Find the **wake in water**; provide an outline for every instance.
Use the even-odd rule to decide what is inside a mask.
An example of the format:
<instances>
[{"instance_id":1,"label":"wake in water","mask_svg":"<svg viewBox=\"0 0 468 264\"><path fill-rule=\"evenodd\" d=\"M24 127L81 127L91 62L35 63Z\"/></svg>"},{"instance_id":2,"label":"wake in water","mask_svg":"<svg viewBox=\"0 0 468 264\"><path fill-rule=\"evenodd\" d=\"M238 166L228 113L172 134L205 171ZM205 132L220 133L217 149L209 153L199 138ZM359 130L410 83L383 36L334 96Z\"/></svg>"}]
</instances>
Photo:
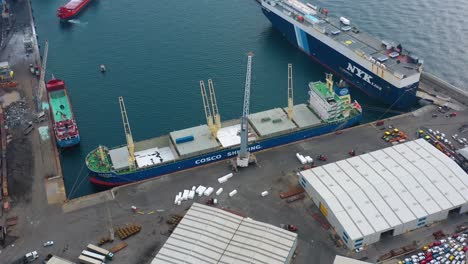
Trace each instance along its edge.
<instances>
[{"instance_id":1,"label":"wake in water","mask_svg":"<svg viewBox=\"0 0 468 264\"><path fill-rule=\"evenodd\" d=\"M67 21L70 23L74 24L78 24L85 25L89 23L87 22L83 22L77 19L72 19Z\"/></svg>"}]
</instances>

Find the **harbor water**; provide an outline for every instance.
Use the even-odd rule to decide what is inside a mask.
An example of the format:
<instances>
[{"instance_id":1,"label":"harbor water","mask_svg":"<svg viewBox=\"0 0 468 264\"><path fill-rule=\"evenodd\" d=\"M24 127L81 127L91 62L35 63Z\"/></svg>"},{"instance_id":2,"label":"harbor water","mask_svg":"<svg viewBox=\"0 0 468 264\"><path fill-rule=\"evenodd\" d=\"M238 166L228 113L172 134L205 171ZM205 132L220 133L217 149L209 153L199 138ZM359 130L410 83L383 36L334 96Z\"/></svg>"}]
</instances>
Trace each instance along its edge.
<instances>
[{"instance_id":1,"label":"harbor water","mask_svg":"<svg viewBox=\"0 0 468 264\"><path fill-rule=\"evenodd\" d=\"M63 151L61 157L68 198L73 198L99 191L89 183L84 159L87 153L99 145L112 146L126 144L117 96L124 97L135 141L164 134L176 130L205 123L202 101L199 91L199 80L213 78L222 120L236 119L241 115L247 52L254 51L251 102L251 113L287 105L287 63L293 63L295 103L306 102L309 81L325 80L325 70L288 43L271 25L263 15L258 4L254 0L236 1L199 0L195 1L141 0L130 5L128 1L116 0L95 0L75 19L61 24L56 16L56 9L67 1L59 0L42 1L32 0L33 8L40 44L49 39L49 49L46 79L53 75L66 81L82 139L79 147ZM320 6L327 6L332 15L345 16L362 29L381 38L398 41L425 60L426 70L462 88L468 79L463 73L463 63L468 57L465 47L468 46L467 28L463 26L464 14L468 13L468 7L460 0L456 0L446 3L430 0L423 3L398 0L390 2L378 2L366 0L354 1L351 7L349 0L320 1ZM364 118L368 121L383 117L385 110L381 104L367 97L355 89L351 89L352 96L364 106ZM107 71L103 75L98 69L104 63ZM385 116L396 113L389 111Z\"/></svg>"}]
</instances>

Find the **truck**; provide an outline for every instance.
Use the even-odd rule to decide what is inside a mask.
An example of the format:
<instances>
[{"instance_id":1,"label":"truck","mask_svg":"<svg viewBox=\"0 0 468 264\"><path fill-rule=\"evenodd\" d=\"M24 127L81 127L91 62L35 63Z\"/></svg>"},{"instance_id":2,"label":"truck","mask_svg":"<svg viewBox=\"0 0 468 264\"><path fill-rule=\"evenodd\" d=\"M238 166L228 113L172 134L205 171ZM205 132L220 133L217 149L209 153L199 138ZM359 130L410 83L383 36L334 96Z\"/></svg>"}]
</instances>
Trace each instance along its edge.
<instances>
[{"instance_id":1,"label":"truck","mask_svg":"<svg viewBox=\"0 0 468 264\"><path fill-rule=\"evenodd\" d=\"M114 254L108 250L102 248L94 245L92 244L88 244L87 248L89 251L97 253L105 256L108 260L112 260Z\"/></svg>"},{"instance_id":2,"label":"truck","mask_svg":"<svg viewBox=\"0 0 468 264\"><path fill-rule=\"evenodd\" d=\"M82 255L98 260L102 262L103 264L105 261L106 257L103 255L92 252L87 250L83 250L81 254Z\"/></svg>"}]
</instances>

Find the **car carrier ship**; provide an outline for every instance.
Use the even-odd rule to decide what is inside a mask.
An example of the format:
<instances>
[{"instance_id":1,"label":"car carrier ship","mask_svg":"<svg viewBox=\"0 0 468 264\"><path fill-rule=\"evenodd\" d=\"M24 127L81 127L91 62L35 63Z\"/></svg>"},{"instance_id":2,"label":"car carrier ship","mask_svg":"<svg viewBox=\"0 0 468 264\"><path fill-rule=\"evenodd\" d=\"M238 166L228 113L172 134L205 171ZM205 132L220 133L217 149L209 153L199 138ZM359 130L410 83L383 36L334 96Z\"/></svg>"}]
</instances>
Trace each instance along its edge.
<instances>
[{"instance_id":1,"label":"car carrier ship","mask_svg":"<svg viewBox=\"0 0 468 264\"><path fill-rule=\"evenodd\" d=\"M58 147L62 148L66 148L74 146L80 143L80 136L74 115L72 107L65 83L64 81L53 77L50 81L47 82L46 87L51 114L53 121L53 129Z\"/></svg>"},{"instance_id":2,"label":"car carrier ship","mask_svg":"<svg viewBox=\"0 0 468 264\"><path fill-rule=\"evenodd\" d=\"M226 159L233 159L237 157L241 143L241 120L233 120L221 123L214 92L213 82L208 80L210 98L209 102L203 80L200 84L207 120L207 124L176 131L166 135L133 143L123 99L119 98L124 126L127 136L127 145L111 148L100 146L89 153L86 158L86 165L90 172L90 181L96 185L105 186L116 186L138 181ZM360 106L356 101L352 102L349 93L333 84L332 74L327 75L327 82L313 82L309 84L309 99L307 104L293 105L292 96L292 67L288 66L288 108L277 108L248 115L248 133L245 137L246 147L251 153L301 140L331 132L358 124L362 117L362 111Z\"/></svg>"},{"instance_id":3,"label":"car carrier ship","mask_svg":"<svg viewBox=\"0 0 468 264\"><path fill-rule=\"evenodd\" d=\"M370 96L396 108L406 108L416 103L416 93L421 75L423 60L403 48L401 44L390 41L381 41L360 30L345 17L336 18L329 15L329 10L325 8L320 8L309 3L303 3L297 0L261 0L262 11L276 29L290 42L319 63L339 76L349 84L358 88Z\"/></svg>"}]
</instances>

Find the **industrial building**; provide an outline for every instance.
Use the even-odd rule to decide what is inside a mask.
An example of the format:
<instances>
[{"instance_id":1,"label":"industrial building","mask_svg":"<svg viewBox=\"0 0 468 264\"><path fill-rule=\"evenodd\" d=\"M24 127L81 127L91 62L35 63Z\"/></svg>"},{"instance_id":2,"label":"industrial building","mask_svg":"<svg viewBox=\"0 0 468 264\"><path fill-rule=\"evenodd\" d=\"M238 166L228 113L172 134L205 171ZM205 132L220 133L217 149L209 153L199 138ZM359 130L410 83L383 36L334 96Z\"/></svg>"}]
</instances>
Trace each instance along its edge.
<instances>
[{"instance_id":1,"label":"industrial building","mask_svg":"<svg viewBox=\"0 0 468 264\"><path fill-rule=\"evenodd\" d=\"M337 255L334 260L333 264L370 264L370 262L366 262L350 258L342 256Z\"/></svg>"},{"instance_id":2,"label":"industrial building","mask_svg":"<svg viewBox=\"0 0 468 264\"><path fill-rule=\"evenodd\" d=\"M290 263L297 244L297 234L285 230L275 226L239 216L221 209L194 203L150 264L205 263L235 263L239 264L246 263L258 263L279 264Z\"/></svg>"},{"instance_id":3,"label":"industrial building","mask_svg":"<svg viewBox=\"0 0 468 264\"><path fill-rule=\"evenodd\" d=\"M75 263L60 257L56 256L52 256L51 258L44 262L44 263L49 264L75 264Z\"/></svg>"},{"instance_id":4,"label":"industrial building","mask_svg":"<svg viewBox=\"0 0 468 264\"><path fill-rule=\"evenodd\" d=\"M451 214L460 214L468 212L468 175L450 158L423 139L413 141L386 148L307 170L299 172L299 181L323 214L350 250L374 243L387 236L396 236L438 221L444 220Z\"/></svg>"}]
</instances>

